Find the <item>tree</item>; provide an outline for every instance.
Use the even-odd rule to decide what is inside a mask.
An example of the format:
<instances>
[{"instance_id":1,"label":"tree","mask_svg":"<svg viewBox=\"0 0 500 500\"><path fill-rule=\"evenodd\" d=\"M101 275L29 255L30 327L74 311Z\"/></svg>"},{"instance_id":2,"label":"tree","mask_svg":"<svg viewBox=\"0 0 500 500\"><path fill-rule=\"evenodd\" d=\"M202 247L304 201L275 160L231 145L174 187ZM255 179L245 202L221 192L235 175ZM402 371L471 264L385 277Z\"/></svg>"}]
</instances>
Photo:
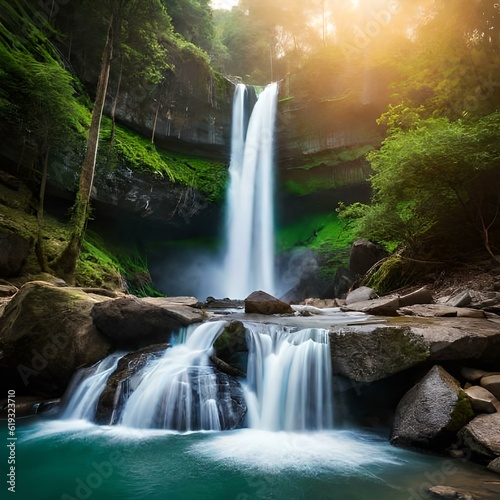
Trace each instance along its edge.
<instances>
[{"instance_id":1,"label":"tree","mask_svg":"<svg viewBox=\"0 0 500 500\"><path fill-rule=\"evenodd\" d=\"M366 236L387 242L395 242L416 254L430 247L449 248L459 239L463 245L475 242L478 235L483 246L492 257L496 258L494 248L499 242L492 242L490 236L492 231L498 229L498 218L500 207L500 167L500 111L469 122L459 121L452 122L444 118L419 119L409 130L395 129L384 142L380 150L370 153L368 157L374 171L371 182L374 193L372 203L362 215L360 232Z\"/></svg>"}]
</instances>

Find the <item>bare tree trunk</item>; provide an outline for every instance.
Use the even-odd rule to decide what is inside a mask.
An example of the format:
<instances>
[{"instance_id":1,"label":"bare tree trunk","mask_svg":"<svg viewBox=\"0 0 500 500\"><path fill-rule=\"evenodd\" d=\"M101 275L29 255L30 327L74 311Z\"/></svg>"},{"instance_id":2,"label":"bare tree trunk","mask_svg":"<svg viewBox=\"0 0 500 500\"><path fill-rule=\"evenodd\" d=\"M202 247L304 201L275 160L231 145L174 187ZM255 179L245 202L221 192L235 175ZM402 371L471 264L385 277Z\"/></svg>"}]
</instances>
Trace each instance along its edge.
<instances>
[{"instance_id":1,"label":"bare tree trunk","mask_svg":"<svg viewBox=\"0 0 500 500\"><path fill-rule=\"evenodd\" d=\"M43 233L42 229L44 209L44 202L46 186L48 165L49 155L50 149L47 143L45 143L44 147L42 176L39 197L39 204L37 212L37 240L35 246L35 252L42 272L48 272L48 267L43 240Z\"/></svg>"},{"instance_id":2,"label":"bare tree trunk","mask_svg":"<svg viewBox=\"0 0 500 500\"><path fill-rule=\"evenodd\" d=\"M112 122L111 128L110 145L110 150L112 150L114 144L115 136L115 120L117 104L119 98L122 78L123 68L123 56L120 59L120 68L115 97L114 97L112 105L110 114Z\"/></svg>"},{"instance_id":3,"label":"bare tree trunk","mask_svg":"<svg viewBox=\"0 0 500 500\"><path fill-rule=\"evenodd\" d=\"M99 138L100 125L104 107L109 78L110 69L113 51L113 42L114 20L112 15L109 25L106 41L102 56L101 67L88 136L86 153L83 161L78 191L72 217L73 229L69 242L55 264L57 269L68 282L73 282L76 265L84 235L84 233L90 210L90 199L94 176Z\"/></svg>"}]
</instances>

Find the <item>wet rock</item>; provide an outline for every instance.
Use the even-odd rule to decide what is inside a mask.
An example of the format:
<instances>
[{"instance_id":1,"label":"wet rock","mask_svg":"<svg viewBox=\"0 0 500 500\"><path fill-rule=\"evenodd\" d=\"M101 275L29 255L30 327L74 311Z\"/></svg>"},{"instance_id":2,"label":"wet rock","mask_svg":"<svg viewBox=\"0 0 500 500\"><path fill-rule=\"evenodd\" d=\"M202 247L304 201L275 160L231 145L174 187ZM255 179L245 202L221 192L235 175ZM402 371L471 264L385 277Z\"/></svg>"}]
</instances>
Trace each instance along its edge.
<instances>
[{"instance_id":1,"label":"wet rock","mask_svg":"<svg viewBox=\"0 0 500 500\"><path fill-rule=\"evenodd\" d=\"M263 291L255 291L245 299L245 313L252 314L252 313L268 315L279 314L293 314L293 310L288 303L282 301Z\"/></svg>"},{"instance_id":2,"label":"wet rock","mask_svg":"<svg viewBox=\"0 0 500 500\"><path fill-rule=\"evenodd\" d=\"M478 386L472 386L464 390L471 402L472 407L476 412L491 413L495 413L500 404L493 394L487 390L482 387Z\"/></svg>"},{"instance_id":3,"label":"wet rock","mask_svg":"<svg viewBox=\"0 0 500 500\"><path fill-rule=\"evenodd\" d=\"M354 242L351 248L349 262L349 268L352 273L361 276L366 274L372 266L382 259L388 256L388 253L380 246L366 239L361 239Z\"/></svg>"},{"instance_id":4,"label":"wet rock","mask_svg":"<svg viewBox=\"0 0 500 500\"><path fill-rule=\"evenodd\" d=\"M406 315L424 317L456 317L458 314L458 308L444 305L440 304L418 304L410 306L401 308L400 312L402 315Z\"/></svg>"},{"instance_id":5,"label":"wet rock","mask_svg":"<svg viewBox=\"0 0 500 500\"><path fill-rule=\"evenodd\" d=\"M217 299L210 296L206 300L201 306L202 308L209 309L236 309L243 308L244 304L244 300L239 300L226 298L222 299Z\"/></svg>"},{"instance_id":6,"label":"wet rock","mask_svg":"<svg viewBox=\"0 0 500 500\"><path fill-rule=\"evenodd\" d=\"M411 306L417 304L432 304L434 301L432 294L425 286L421 288L404 296L399 297L399 308Z\"/></svg>"},{"instance_id":7,"label":"wet rock","mask_svg":"<svg viewBox=\"0 0 500 500\"><path fill-rule=\"evenodd\" d=\"M372 288L364 286L362 286L350 292L347 296L345 300L346 305L349 306L353 304L367 301L378 298L378 296Z\"/></svg>"},{"instance_id":8,"label":"wet rock","mask_svg":"<svg viewBox=\"0 0 500 500\"><path fill-rule=\"evenodd\" d=\"M246 371L248 347L246 341L246 331L244 325L239 321L232 321L222 332L216 340L214 346L217 358L218 358L229 365L231 365L240 372L239 376ZM234 373L229 374L234 375Z\"/></svg>"},{"instance_id":9,"label":"wet rock","mask_svg":"<svg viewBox=\"0 0 500 500\"><path fill-rule=\"evenodd\" d=\"M118 362L116 369L109 377L97 405L95 417L95 422L101 425L109 425L116 424L120 416L120 411L127 398L135 387L130 382L132 377L144 367L148 362L161 357L166 349L171 346L167 343L150 346L128 354L122 357Z\"/></svg>"},{"instance_id":10,"label":"wet rock","mask_svg":"<svg viewBox=\"0 0 500 500\"><path fill-rule=\"evenodd\" d=\"M31 246L29 241L16 234L0 232L0 276L7 277L11 277L18 276L27 257Z\"/></svg>"},{"instance_id":11,"label":"wet rock","mask_svg":"<svg viewBox=\"0 0 500 500\"><path fill-rule=\"evenodd\" d=\"M498 399L500 398L500 374L496 375L489 375L489 374L482 377L480 382L481 386L489 391Z\"/></svg>"},{"instance_id":12,"label":"wet rock","mask_svg":"<svg viewBox=\"0 0 500 500\"><path fill-rule=\"evenodd\" d=\"M171 331L194 323L201 322L206 318L201 310L188 306L175 304L170 301L157 298L139 299L135 297L129 296L96 304L91 313L94 323L98 329L116 348L131 349L137 349L152 344L165 342L169 337Z\"/></svg>"},{"instance_id":13,"label":"wet rock","mask_svg":"<svg viewBox=\"0 0 500 500\"><path fill-rule=\"evenodd\" d=\"M475 455L481 458L491 459L500 456L500 413L486 414L480 415L475 418L459 432L459 436L464 445Z\"/></svg>"},{"instance_id":14,"label":"wet rock","mask_svg":"<svg viewBox=\"0 0 500 500\"><path fill-rule=\"evenodd\" d=\"M428 489L429 496L432 498L435 498L447 500L474 500L474 496L470 493L464 490L458 489L452 487L446 486L433 486Z\"/></svg>"},{"instance_id":15,"label":"wet rock","mask_svg":"<svg viewBox=\"0 0 500 500\"><path fill-rule=\"evenodd\" d=\"M14 370L30 393L38 394L61 395L73 373L80 366L94 363L106 356L110 348L110 343L99 332L94 325L89 313L97 302L110 300L104 297L85 293L80 289L69 287L62 288L43 282L29 282L23 286L5 308L0 325L0 349L3 355L2 364Z\"/></svg>"},{"instance_id":16,"label":"wet rock","mask_svg":"<svg viewBox=\"0 0 500 500\"><path fill-rule=\"evenodd\" d=\"M423 449L438 450L449 445L455 437L455 433L466 424L474 415L469 400L460 388L459 383L439 365L435 365L420 382L408 391L397 406L390 440L393 445L413 447Z\"/></svg>"}]
</instances>

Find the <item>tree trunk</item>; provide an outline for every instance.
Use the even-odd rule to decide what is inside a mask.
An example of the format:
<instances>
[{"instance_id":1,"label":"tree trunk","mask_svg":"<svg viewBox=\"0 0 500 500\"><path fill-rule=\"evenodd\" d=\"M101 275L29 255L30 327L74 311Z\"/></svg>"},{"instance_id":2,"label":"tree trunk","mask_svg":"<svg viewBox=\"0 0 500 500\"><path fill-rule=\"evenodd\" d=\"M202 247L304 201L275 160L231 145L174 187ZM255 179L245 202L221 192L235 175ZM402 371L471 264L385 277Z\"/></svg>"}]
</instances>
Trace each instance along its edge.
<instances>
[{"instance_id":1,"label":"tree trunk","mask_svg":"<svg viewBox=\"0 0 500 500\"><path fill-rule=\"evenodd\" d=\"M35 246L35 252L42 272L48 272L48 267L43 240L43 235L42 228L43 222L44 202L46 186L48 165L50 148L46 142L44 147L42 176L39 197L39 204L37 212L37 240Z\"/></svg>"},{"instance_id":2,"label":"tree trunk","mask_svg":"<svg viewBox=\"0 0 500 500\"><path fill-rule=\"evenodd\" d=\"M111 128L110 145L109 147L110 151L113 149L115 137L115 120L117 104L119 97L121 85L123 69L123 56L120 59L120 68L116 92L112 105L110 115L112 122Z\"/></svg>"},{"instance_id":3,"label":"tree trunk","mask_svg":"<svg viewBox=\"0 0 500 500\"><path fill-rule=\"evenodd\" d=\"M88 136L86 153L83 161L78 191L73 209L72 221L73 229L69 242L55 264L56 268L69 283L74 282L74 275L87 221L90 213L90 199L95 170L101 120L103 112L108 84L113 50L113 40L114 22L112 16L109 26L105 46L103 52L95 102L93 108Z\"/></svg>"}]
</instances>

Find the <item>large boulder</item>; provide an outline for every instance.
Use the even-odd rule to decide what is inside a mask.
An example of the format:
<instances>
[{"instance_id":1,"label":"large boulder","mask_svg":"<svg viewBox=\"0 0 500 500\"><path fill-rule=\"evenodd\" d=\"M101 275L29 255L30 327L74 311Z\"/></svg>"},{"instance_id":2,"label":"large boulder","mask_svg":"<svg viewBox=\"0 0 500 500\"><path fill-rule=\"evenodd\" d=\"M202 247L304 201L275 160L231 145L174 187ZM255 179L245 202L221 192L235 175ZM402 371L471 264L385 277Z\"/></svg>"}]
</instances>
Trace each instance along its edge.
<instances>
[{"instance_id":1,"label":"large boulder","mask_svg":"<svg viewBox=\"0 0 500 500\"><path fill-rule=\"evenodd\" d=\"M494 363L500 356L500 327L496 322L483 319L457 318L423 318L399 317L386 319L385 323L355 324L335 327L330 332L333 368L335 373L340 374L359 382L372 382L389 376L426 361L441 362L465 360L475 360L483 364Z\"/></svg>"},{"instance_id":2,"label":"large boulder","mask_svg":"<svg viewBox=\"0 0 500 500\"><path fill-rule=\"evenodd\" d=\"M372 288L364 286L360 287L355 289L348 294L346 298L346 305L350 306L349 305L370 300L378 298L378 296Z\"/></svg>"},{"instance_id":3,"label":"large boulder","mask_svg":"<svg viewBox=\"0 0 500 500\"><path fill-rule=\"evenodd\" d=\"M367 273L370 268L380 260L389 254L380 246L366 239L361 239L354 242L351 248L349 266L352 273L361 276Z\"/></svg>"},{"instance_id":4,"label":"large boulder","mask_svg":"<svg viewBox=\"0 0 500 500\"><path fill-rule=\"evenodd\" d=\"M332 368L334 374L340 374L358 382L371 382L385 378L422 363L429 358L429 349L421 337L413 333L409 327L387 327L386 325L374 328L373 325L360 325L349 327L342 327L330 332L330 341L332 357Z\"/></svg>"},{"instance_id":5,"label":"large boulder","mask_svg":"<svg viewBox=\"0 0 500 500\"><path fill-rule=\"evenodd\" d=\"M481 413L494 413L500 408L500 404L493 394L484 388L479 386L472 386L465 389L465 392L469 398L471 402L472 407L476 412Z\"/></svg>"},{"instance_id":6,"label":"large boulder","mask_svg":"<svg viewBox=\"0 0 500 500\"><path fill-rule=\"evenodd\" d=\"M459 436L465 447L469 449L475 457L491 460L493 458L500 456L500 413L494 413L492 414L483 414L476 417L466 426L460 431Z\"/></svg>"},{"instance_id":7,"label":"large boulder","mask_svg":"<svg viewBox=\"0 0 500 500\"><path fill-rule=\"evenodd\" d=\"M265 292L261 291L255 291L248 296L245 300L245 313L252 314L252 313L257 314L271 315L276 314L293 314L293 310L289 304L280 300Z\"/></svg>"},{"instance_id":8,"label":"large boulder","mask_svg":"<svg viewBox=\"0 0 500 500\"><path fill-rule=\"evenodd\" d=\"M206 318L202 310L182 303L177 303L170 299L155 298L141 299L132 296L128 296L96 304L91 313L94 323L98 329L116 348L131 349L138 349L149 345L168 341L172 330L176 330L191 324L201 322Z\"/></svg>"},{"instance_id":9,"label":"large boulder","mask_svg":"<svg viewBox=\"0 0 500 500\"><path fill-rule=\"evenodd\" d=\"M16 234L0 232L0 276L7 277L17 276L20 272L22 267L26 260L31 246L29 241Z\"/></svg>"},{"instance_id":10,"label":"large boulder","mask_svg":"<svg viewBox=\"0 0 500 500\"><path fill-rule=\"evenodd\" d=\"M99 333L92 321L89 313L95 304L109 300L105 297L86 293L77 288L68 287L62 288L43 282L29 282L23 286L6 307L0 323L0 347L1 355L0 364L11 372L17 381L11 380L13 384L20 386L25 393L61 395L77 367L94 363L106 356L110 349L110 342Z\"/></svg>"},{"instance_id":11,"label":"large boulder","mask_svg":"<svg viewBox=\"0 0 500 500\"><path fill-rule=\"evenodd\" d=\"M246 372L248 348L246 341L246 330L243 324L239 321L232 321L217 338L214 344L214 348L216 353L216 357L226 363L232 366L242 373ZM222 371L226 371L226 367L218 366Z\"/></svg>"},{"instance_id":12,"label":"large boulder","mask_svg":"<svg viewBox=\"0 0 500 500\"><path fill-rule=\"evenodd\" d=\"M474 414L467 397L460 387L459 383L439 365L435 365L420 382L408 391L397 406L390 440L393 445L406 446L424 449L441 449L451 443L457 432L473 418Z\"/></svg>"}]
</instances>

